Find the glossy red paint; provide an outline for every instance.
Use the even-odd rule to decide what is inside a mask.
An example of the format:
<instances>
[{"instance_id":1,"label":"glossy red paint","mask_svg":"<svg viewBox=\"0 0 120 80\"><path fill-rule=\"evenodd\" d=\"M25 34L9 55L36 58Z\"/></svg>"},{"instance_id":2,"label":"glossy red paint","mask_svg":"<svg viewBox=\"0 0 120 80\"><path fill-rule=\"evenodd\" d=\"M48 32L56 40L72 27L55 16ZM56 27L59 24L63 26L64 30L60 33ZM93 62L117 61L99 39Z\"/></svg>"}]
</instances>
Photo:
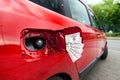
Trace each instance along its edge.
<instances>
[{"instance_id":1,"label":"glossy red paint","mask_svg":"<svg viewBox=\"0 0 120 80\"><path fill-rule=\"evenodd\" d=\"M65 73L69 75L72 79L73 80L79 80L79 78L78 73L83 69L94 59L103 51L106 42L106 38L103 32L100 31L96 29L78 22L66 17L47 9L37 5L27 0L0 0L0 80L45 80L54 75L57 74L61 73ZM64 31L71 28L71 30L67 31L72 33L72 28L70 27L75 27L79 28L79 32L80 32L83 39L84 46L84 50L82 54L82 57L74 63L73 63L68 54L66 51L59 51L47 52L45 55L45 52L42 53L38 51L29 51L29 50L25 48L24 39L25 37L28 33L23 34L23 32L31 29L32 30L50 30L54 32L62 30L63 31ZM35 53L34 52L40 53L38 57L34 57ZM31 52L33 52L33 55L27 55ZM75 29L74 31L78 32Z\"/></svg>"}]
</instances>

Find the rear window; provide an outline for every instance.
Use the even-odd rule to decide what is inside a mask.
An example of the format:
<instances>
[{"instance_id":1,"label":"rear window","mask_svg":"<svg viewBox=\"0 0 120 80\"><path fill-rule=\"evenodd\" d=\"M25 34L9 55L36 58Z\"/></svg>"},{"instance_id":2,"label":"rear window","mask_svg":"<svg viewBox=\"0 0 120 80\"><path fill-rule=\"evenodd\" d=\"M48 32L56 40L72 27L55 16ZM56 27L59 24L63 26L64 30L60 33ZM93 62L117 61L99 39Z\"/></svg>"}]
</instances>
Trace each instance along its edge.
<instances>
[{"instance_id":1,"label":"rear window","mask_svg":"<svg viewBox=\"0 0 120 80\"><path fill-rule=\"evenodd\" d=\"M61 14L64 15L63 1L64 0L29 0L37 4L49 9Z\"/></svg>"}]
</instances>

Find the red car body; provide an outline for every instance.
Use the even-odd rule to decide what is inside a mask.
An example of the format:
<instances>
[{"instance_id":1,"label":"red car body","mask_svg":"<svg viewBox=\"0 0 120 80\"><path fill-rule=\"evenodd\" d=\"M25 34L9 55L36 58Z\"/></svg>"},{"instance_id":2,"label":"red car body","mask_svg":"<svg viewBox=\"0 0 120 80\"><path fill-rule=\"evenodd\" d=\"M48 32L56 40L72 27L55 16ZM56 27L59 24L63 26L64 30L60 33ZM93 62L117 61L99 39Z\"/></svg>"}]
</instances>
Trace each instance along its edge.
<instances>
[{"instance_id":1,"label":"red car body","mask_svg":"<svg viewBox=\"0 0 120 80\"><path fill-rule=\"evenodd\" d=\"M104 51L105 46L107 41L104 32L101 31L92 27L76 21L45 8L27 0L0 0L0 80L46 80L51 77L55 75L63 75L67 78L69 75L69 79L65 79L66 80L70 80L70 79L75 80L79 80L79 78L78 73L82 73L82 71L99 57ZM75 33L79 31L81 38L82 36L82 43L84 44L83 51L80 58L75 61L72 61L68 53L65 48L66 46L65 39L65 35ZM45 45L44 49L36 50L29 50L26 46L25 39L30 37L30 38L38 36L41 36L42 34L44 38L48 40L46 41L47 48ZM48 37L47 38L45 37L45 33Z\"/></svg>"}]
</instances>

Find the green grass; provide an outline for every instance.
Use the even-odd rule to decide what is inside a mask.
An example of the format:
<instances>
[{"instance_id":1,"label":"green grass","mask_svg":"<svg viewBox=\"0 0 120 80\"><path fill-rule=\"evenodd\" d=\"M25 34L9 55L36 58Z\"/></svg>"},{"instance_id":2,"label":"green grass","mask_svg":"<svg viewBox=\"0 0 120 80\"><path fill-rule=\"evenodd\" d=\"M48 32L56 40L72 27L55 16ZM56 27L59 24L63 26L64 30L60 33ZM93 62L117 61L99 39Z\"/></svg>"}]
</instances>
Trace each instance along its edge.
<instances>
[{"instance_id":1,"label":"green grass","mask_svg":"<svg viewBox=\"0 0 120 80\"><path fill-rule=\"evenodd\" d=\"M106 33L106 36L109 37L120 37L120 33Z\"/></svg>"}]
</instances>

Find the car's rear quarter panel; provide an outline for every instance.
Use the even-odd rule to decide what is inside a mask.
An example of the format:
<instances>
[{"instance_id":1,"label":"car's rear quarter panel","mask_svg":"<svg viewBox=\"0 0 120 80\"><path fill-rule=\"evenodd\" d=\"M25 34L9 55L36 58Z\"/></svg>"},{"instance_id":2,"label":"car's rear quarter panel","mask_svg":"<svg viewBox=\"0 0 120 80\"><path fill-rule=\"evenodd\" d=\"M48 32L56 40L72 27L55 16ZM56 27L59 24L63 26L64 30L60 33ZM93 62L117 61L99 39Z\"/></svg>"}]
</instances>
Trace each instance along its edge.
<instances>
[{"instance_id":1,"label":"car's rear quarter panel","mask_svg":"<svg viewBox=\"0 0 120 80\"><path fill-rule=\"evenodd\" d=\"M30 58L22 56L21 45L22 44L20 38L21 40L21 32L25 29L29 28L34 29L46 29L55 30L59 30L64 28L65 27L61 25L64 24L64 25L68 22L65 23L66 19L67 18L59 17L61 15L54 13L52 13L40 7L40 10L43 10L43 11L44 12L38 11L41 12L41 16L37 17L36 18L36 14L32 13L29 9L30 8L28 2L26 2L26 4L15 0L15 1L8 0L8 2L6 1L0 1L1 4L4 4L0 6L0 23L2 32L1 35L3 35L3 43L0 44L0 80L45 80L49 77L59 73L67 73L72 76L71 77L72 79L77 80L78 78L78 76L77 71L75 66L69 57L67 53L55 53L54 55L43 57L37 60L34 60ZM47 15L51 17L49 18L44 16ZM61 19L65 22L60 21ZM61 18L57 20L56 18ZM34 5L33 7L37 5L32 4ZM48 15L49 13L51 14L49 15ZM37 7L39 8L38 5ZM53 15L56 15L56 17L55 16ZM16 6L17 4L17 8Z\"/></svg>"},{"instance_id":2,"label":"car's rear quarter panel","mask_svg":"<svg viewBox=\"0 0 120 80\"><path fill-rule=\"evenodd\" d=\"M92 45L91 41L94 42L95 38L95 37L93 34L95 33L94 30L87 26L72 20L59 14L55 13L54 12L39 6L33 3L26 0L25 1L23 0L20 1L14 0L3 1L1 0L0 3L1 4L0 9L0 28L2 33L1 34L4 42L0 43L0 80L46 80L46 78L58 73L68 73L71 77L73 80L77 80L79 78L78 76L78 72L84 68L90 61L96 57L96 54L92 55L94 54L89 54L91 55L90 57L87 53L89 50L86 48L91 46L95 47L93 43ZM21 32L25 29L31 28L32 29L43 29L54 30L58 30L70 27L75 27L73 26L78 26L81 30L84 45L84 49L87 49L82 52L82 57L77 63L77 67L76 64L72 62L68 54L66 53L56 53L56 54L40 58L40 59L34 61L28 61L26 57L22 56L21 46L22 43L20 39L21 39ZM91 53L93 53L94 51L93 49L93 52L91 50ZM87 60L86 57L89 57ZM78 66L78 70L77 72L77 68Z\"/></svg>"}]
</instances>

